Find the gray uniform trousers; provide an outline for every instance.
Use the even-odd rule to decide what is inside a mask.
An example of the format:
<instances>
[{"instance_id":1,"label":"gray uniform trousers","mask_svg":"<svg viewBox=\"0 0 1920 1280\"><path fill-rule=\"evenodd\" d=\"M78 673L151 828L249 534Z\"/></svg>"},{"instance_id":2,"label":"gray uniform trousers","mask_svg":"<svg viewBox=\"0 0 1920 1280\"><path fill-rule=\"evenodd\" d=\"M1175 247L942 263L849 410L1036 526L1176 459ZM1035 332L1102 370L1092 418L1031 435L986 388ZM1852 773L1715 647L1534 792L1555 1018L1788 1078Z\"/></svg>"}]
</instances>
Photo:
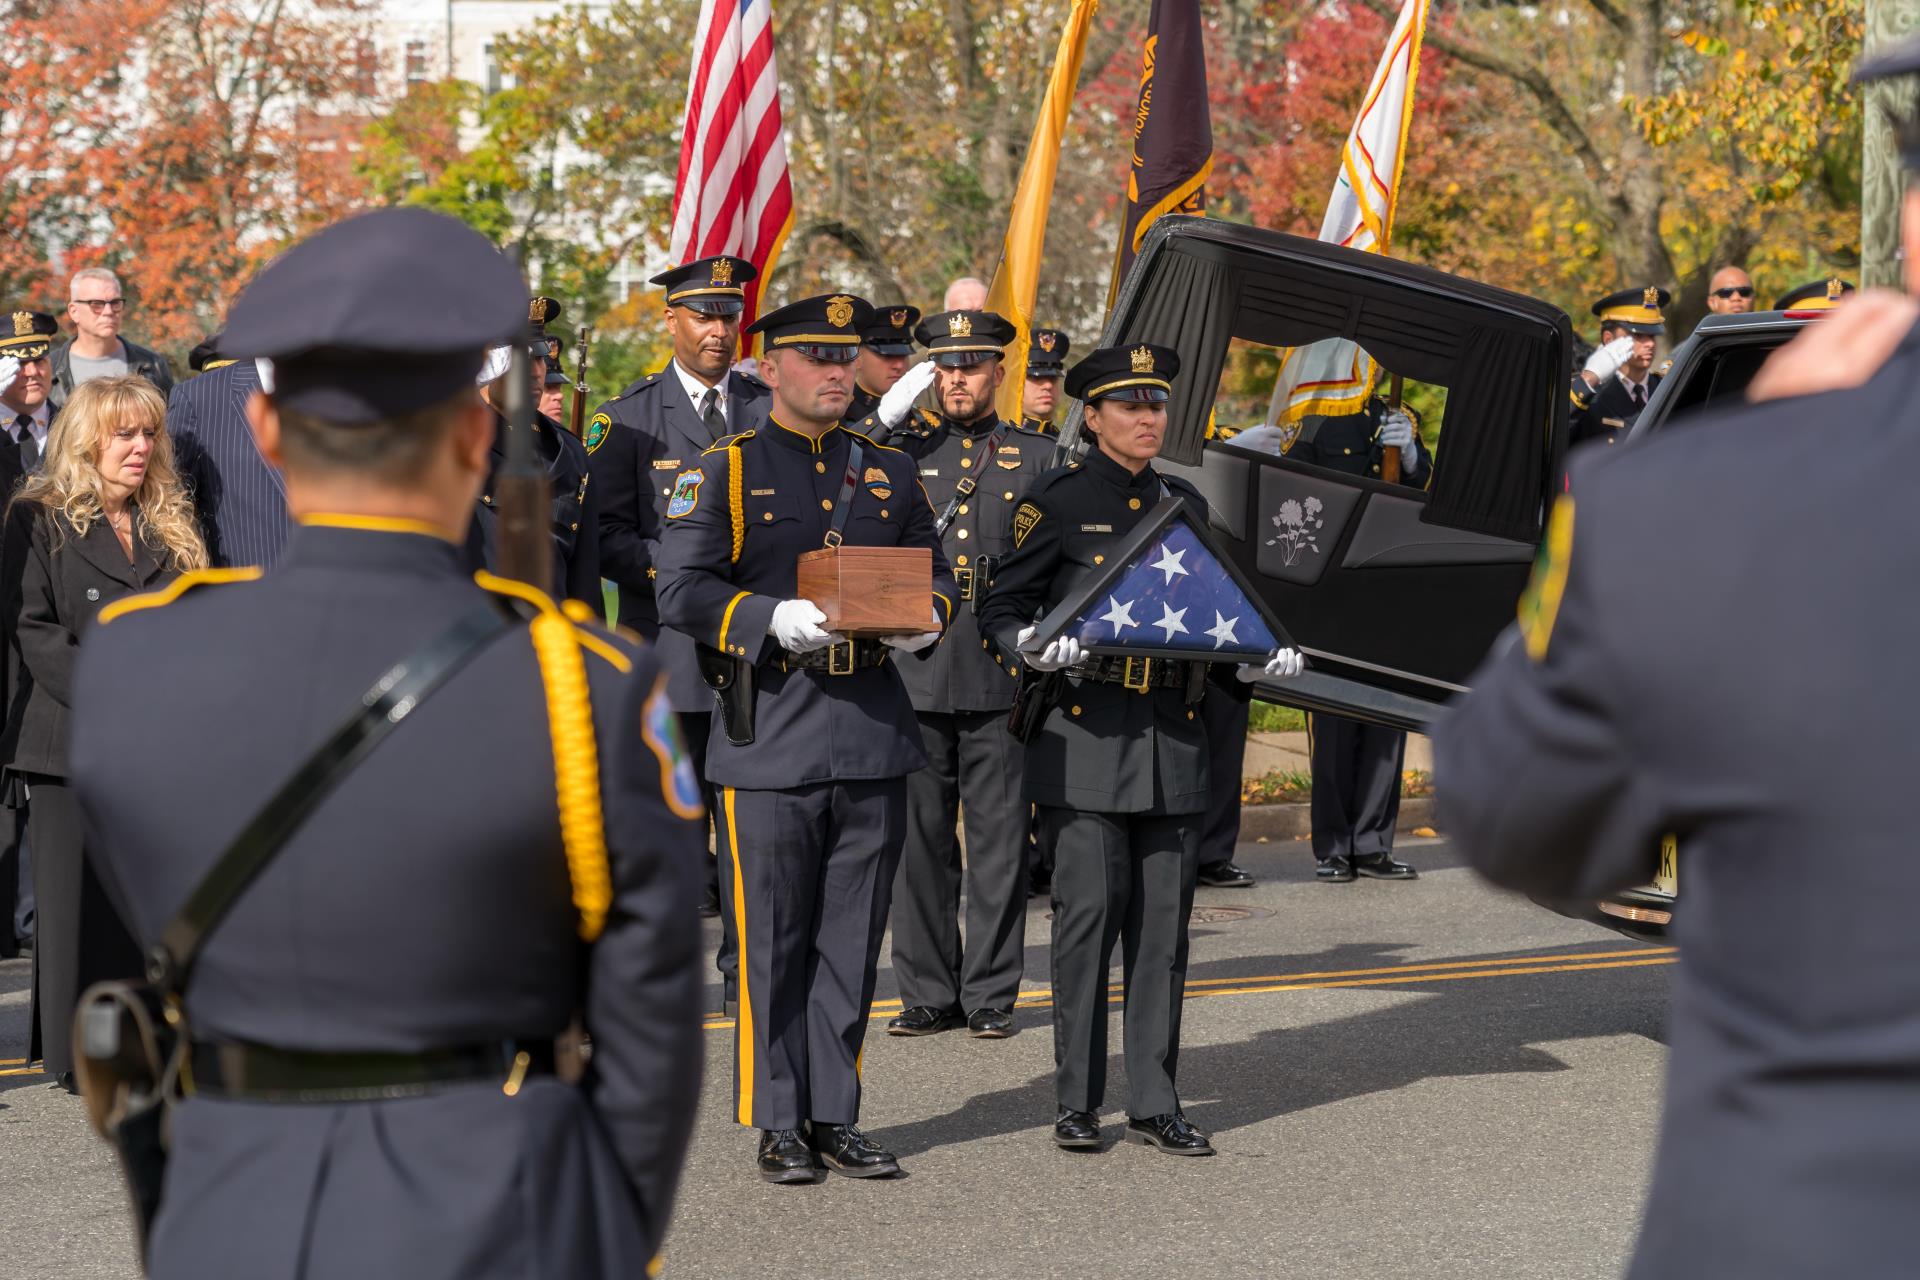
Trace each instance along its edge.
<instances>
[{"instance_id":1,"label":"gray uniform trousers","mask_svg":"<svg viewBox=\"0 0 1920 1280\"><path fill-rule=\"evenodd\" d=\"M1315 714L1308 718L1312 776L1310 811L1313 855L1321 862L1331 857L1367 857L1392 851L1399 807L1406 733L1330 715Z\"/></svg>"},{"instance_id":2,"label":"gray uniform trousers","mask_svg":"<svg viewBox=\"0 0 1920 1280\"><path fill-rule=\"evenodd\" d=\"M738 1123L765 1130L800 1128L806 1122L849 1124L859 1119L860 1057L874 991L876 966L905 830L904 779L890 778L761 790L719 787L721 855L732 877L731 909L735 916L740 980L735 1062Z\"/></svg>"},{"instance_id":3,"label":"gray uniform trousers","mask_svg":"<svg viewBox=\"0 0 1920 1280\"><path fill-rule=\"evenodd\" d=\"M722 977L726 995L735 992L737 965L735 922L729 905L732 901L732 877L730 860L724 856L724 844L717 827L721 810L717 788L705 780L706 757L711 730L712 712L677 712L686 748L696 774L701 780L702 793L715 834L710 880L715 884L720 905L721 941L715 957L715 968Z\"/></svg>"},{"instance_id":4,"label":"gray uniform trousers","mask_svg":"<svg viewBox=\"0 0 1920 1280\"><path fill-rule=\"evenodd\" d=\"M1043 837L1054 849L1052 965L1057 1101L1062 1108L1099 1112L1104 1099L1107 1053L1110 957L1117 938L1124 956L1124 1053L1132 1116L1144 1118L1173 1112L1179 1106L1176 1081L1183 996L1189 949L1187 922L1192 907L1203 814L1155 815L1088 812L1041 806Z\"/></svg>"},{"instance_id":5,"label":"gray uniform trousers","mask_svg":"<svg viewBox=\"0 0 1920 1280\"><path fill-rule=\"evenodd\" d=\"M1026 843L1028 806L1020 791L1024 749L1009 735L1006 711L916 714L929 765L908 777L908 838L900 865L894 905L892 956L904 1007L923 1006L965 1012L1013 1008L1022 970L1026 900ZM958 922L963 860L955 834L956 810L964 806L966 917L964 951Z\"/></svg>"}]
</instances>

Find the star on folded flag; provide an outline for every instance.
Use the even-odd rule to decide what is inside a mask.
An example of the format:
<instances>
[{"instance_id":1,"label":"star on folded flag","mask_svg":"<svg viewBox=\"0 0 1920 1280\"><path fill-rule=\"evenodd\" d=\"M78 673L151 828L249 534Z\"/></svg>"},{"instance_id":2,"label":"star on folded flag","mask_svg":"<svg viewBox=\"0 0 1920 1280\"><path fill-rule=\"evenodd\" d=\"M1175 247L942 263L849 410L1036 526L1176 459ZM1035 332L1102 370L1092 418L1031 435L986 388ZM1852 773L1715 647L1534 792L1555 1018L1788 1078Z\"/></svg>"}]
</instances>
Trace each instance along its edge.
<instances>
[{"instance_id":1,"label":"star on folded flag","mask_svg":"<svg viewBox=\"0 0 1920 1280\"><path fill-rule=\"evenodd\" d=\"M1132 601L1122 603L1110 595L1109 600L1109 611L1101 616L1100 620L1112 624L1114 636L1118 636L1123 628L1138 626L1131 613Z\"/></svg>"},{"instance_id":2,"label":"star on folded flag","mask_svg":"<svg viewBox=\"0 0 1920 1280\"><path fill-rule=\"evenodd\" d=\"M1186 576L1189 572L1182 564L1186 551L1176 551L1170 546L1164 546L1160 560L1156 561L1151 567L1164 573L1167 585L1171 583L1175 576Z\"/></svg>"},{"instance_id":3,"label":"star on folded flag","mask_svg":"<svg viewBox=\"0 0 1920 1280\"><path fill-rule=\"evenodd\" d=\"M1187 609L1173 610L1169 604L1162 603L1162 617L1151 625L1163 629L1167 641L1170 642L1175 634L1185 634L1189 631L1182 621Z\"/></svg>"},{"instance_id":4,"label":"star on folded flag","mask_svg":"<svg viewBox=\"0 0 1920 1280\"><path fill-rule=\"evenodd\" d=\"M1207 629L1204 634L1214 637L1216 649L1237 639L1235 629L1239 619L1235 618L1229 619L1216 610L1215 615L1216 621L1214 627Z\"/></svg>"}]
</instances>

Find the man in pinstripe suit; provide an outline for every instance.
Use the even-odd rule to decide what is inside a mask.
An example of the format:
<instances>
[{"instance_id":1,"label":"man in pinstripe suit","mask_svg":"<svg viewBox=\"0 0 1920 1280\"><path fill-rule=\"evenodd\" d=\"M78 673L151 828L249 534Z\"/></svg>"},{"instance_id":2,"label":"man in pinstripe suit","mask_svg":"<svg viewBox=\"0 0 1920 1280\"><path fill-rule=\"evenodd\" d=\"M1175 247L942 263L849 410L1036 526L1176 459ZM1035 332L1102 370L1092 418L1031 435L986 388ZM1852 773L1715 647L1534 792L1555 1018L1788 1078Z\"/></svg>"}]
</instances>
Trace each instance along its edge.
<instances>
[{"instance_id":1,"label":"man in pinstripe suit","mask_svg":"<svg viewBox=\"0 0 1920 1280\"><path fill-rule=\"evenodd\" d=\"M246 404L263 383L254 360L220 363L216 359L208 370L174 387L168 402L167 429L173 439L180 472L191 484L213 565L273 567L287 540L289 523L282 477L258 452L246 415ZM210 341L218 348L218 335Z\"/></svg>"}]
</instances>

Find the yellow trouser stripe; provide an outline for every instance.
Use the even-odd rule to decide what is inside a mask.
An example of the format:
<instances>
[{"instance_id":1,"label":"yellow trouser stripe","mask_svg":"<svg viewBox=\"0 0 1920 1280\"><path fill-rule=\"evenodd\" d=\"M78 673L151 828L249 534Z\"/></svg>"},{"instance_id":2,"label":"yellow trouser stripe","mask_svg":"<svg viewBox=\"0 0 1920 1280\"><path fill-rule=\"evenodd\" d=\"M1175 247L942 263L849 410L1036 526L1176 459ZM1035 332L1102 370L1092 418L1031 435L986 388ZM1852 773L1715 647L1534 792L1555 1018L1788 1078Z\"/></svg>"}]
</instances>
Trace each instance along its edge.
<instances>
[{"instance_id":1,"label":"yellow trouser stripe","mask_svg":"<svg viewBox=\"0 0 1920 1280\"><path fill-rule=\"evenodd\" d=\"M738 851L734 787L725 787L722 791L727 843L732 871L733 906L735 919L738 990L737 1047L738 1076L737 1119L742 1126L753 1127L753 1094L755 1067L753 1014L750 998L745 892Z\"/></svg>"}]
</instances>

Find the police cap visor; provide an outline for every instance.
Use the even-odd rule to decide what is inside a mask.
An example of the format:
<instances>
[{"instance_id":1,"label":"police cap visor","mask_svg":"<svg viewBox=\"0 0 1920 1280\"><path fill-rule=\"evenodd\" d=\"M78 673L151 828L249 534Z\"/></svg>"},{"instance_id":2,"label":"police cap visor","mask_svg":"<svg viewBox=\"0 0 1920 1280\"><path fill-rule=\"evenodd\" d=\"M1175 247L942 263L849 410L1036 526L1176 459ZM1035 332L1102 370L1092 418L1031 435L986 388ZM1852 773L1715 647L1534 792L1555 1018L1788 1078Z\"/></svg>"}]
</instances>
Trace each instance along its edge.
<instances>
[{"instance_id":1,"label":"police cap visor","mask_svg":"<svg viewBox=\"0 0 1920 1280\"><path fill-rule=\"evenodd\" d=\"M858 348L852 344L791 343L776 349L795 352L815 361L840 364L851 363L856 359Z\"/></svg>"}]
</instances>

